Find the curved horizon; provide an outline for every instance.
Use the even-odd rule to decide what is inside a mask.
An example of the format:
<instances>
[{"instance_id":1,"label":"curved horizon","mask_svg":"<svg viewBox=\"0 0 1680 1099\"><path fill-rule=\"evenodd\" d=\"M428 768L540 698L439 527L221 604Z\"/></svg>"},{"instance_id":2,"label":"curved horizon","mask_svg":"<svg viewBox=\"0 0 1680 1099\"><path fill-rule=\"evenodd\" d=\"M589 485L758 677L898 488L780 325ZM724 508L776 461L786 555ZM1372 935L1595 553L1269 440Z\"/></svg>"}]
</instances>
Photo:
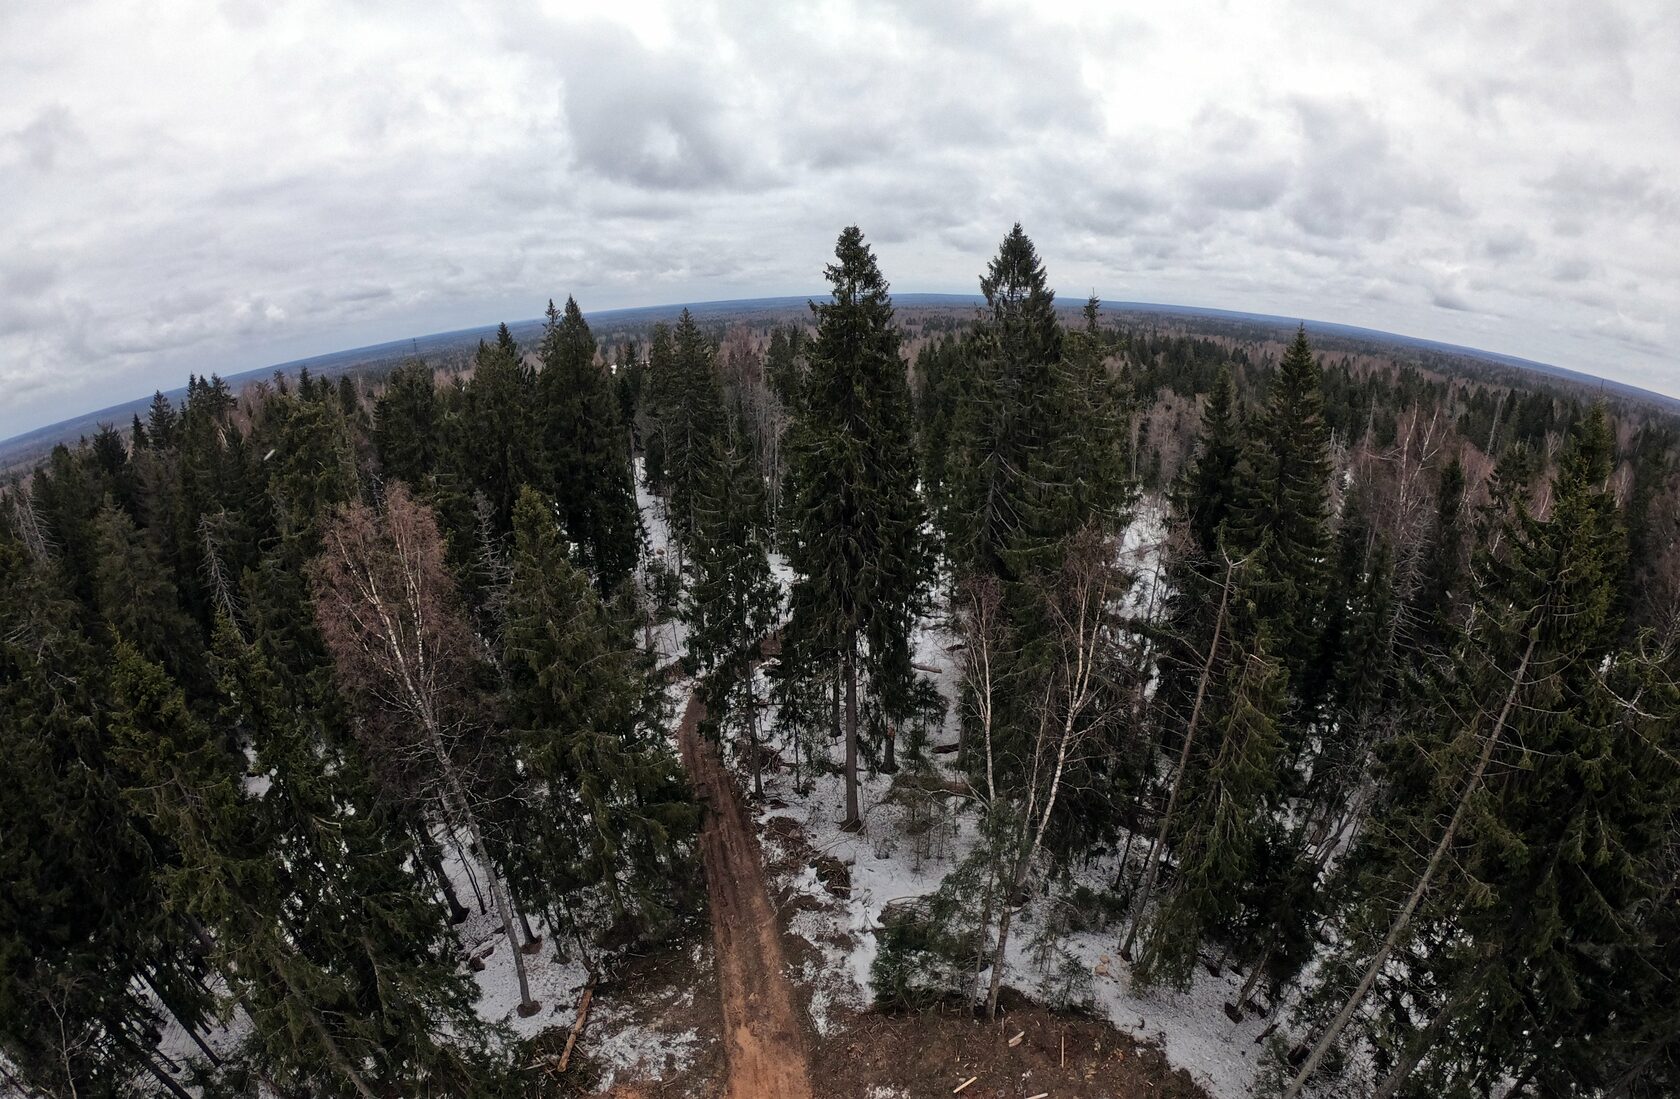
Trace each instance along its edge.
<instances>
[{"instance_id":1,"label":"curved horizon","mask_svg":"<svg viewBox=\"0 0 1680 1099\"><path fill-rule=\"evenodd\" d=\"M1492 364L1529 370L1545 376L1608 385L1624 395L1646 398L1660 405L1680 405L1680 378L1671 392L1647 388L1591 372L1491 349L1321 318L1177 303L1098 299L1104 310L1237 320L1283 326L1303 323L1308 331L1391 342L1397 349L1413 346L1476 358ZM188 375L217 376L234 383L280 372L290 372L339 359L401 348L403 344L447 341L493 330L505 322L512 329L526 329L544 322L540 315L391 337L228 372L217 370L188 371ZM792 308L827 296L817 291L810 294L789 294L617 306L583 312L593 326L629 314L677 314L684 309L714 311L750 306ZM138 393L107 405L79 410L0 438L0 447L12 446L53 430L106 423L122 429L114 414L127 418L136 402L148 401L157 392L173 397L185 392L186 378L175 387ZM894 304L954 304L984 301L980 294L940 291L893 292ZM1085 299L1057 293L1058 306L1071 309L1081 307Z\"/></svg>"}]
</instances>

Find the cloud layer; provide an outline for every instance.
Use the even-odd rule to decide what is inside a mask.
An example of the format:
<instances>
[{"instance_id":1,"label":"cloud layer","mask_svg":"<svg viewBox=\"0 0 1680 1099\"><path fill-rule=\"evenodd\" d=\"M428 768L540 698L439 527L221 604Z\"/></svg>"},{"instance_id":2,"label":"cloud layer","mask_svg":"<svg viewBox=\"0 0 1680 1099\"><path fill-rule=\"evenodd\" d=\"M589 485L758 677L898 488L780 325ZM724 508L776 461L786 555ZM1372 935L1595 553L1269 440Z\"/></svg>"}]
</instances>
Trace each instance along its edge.
<instances>
[{"instance_id":1,"label":"cloud layer","mask_svg":"<svg viewBox=\"0 0 1680 1099\"><path fill-rule=\"evenodd\" d=\"M1389 329L1542 359L1680 395L1680 66L1680 11L1671 3L1528 2L1424 5L1179 3L1150 16L1110 14L1113 7L827 1L798 5L621 0L591 13L576 3L175 3L90 0L9 0L0 7L0 181L8 222L0 253L0 436L182 381L187 370L228 372L368 342L536 314L550 295L575 294L586 309L815 290L839 227L861 223L898 290L967 291L1010 221L1023 220L1065 293L1282 313Z\"/></svg>"}]
</instances>

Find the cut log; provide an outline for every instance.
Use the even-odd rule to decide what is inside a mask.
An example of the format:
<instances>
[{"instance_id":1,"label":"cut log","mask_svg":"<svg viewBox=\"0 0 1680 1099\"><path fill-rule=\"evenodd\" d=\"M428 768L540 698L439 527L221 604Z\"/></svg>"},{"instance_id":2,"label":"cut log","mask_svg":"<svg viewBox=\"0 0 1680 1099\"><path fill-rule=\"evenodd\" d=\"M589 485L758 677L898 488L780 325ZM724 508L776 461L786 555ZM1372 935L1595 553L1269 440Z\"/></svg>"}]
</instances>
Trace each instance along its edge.
<instances>
[{"instance_id":1,"label":"cut log","mask_svg":"<svg viewBox=\"0 0 1680 1099\"><path fill-rule=\"evenodd\" d=\"M972 1076L961 1083L953 1090L952 1094L957 1094L963 1091L978 1080L978 1076Z\"/></svg>"},{"instance_id":2,"label":"cut log","mask_svg":"<svg viewBox=\"0 0 1680 1099\"><path fill-rule=\"evenodd\" d=\"M1028 1098L1030 1099L1047 1099L1050 1094L1049 1092L1042 1092Z\"/></svg>"},{"instance_id":3,"label":"cut log","mask_svg":"<svg viewBox=\"0 0 1680 1099\"><path fill-rule=\"evenodd\" d=\"M1023 1039L1025 1034L1024 1030L1019 1032L1008 1040L1008 1046L1012 1048L1019 1046Z\"/></svg>"},{"instance_id":4,"label":"cut log","mask_svg":"<svg viewBox=\"0 0 1680 1099\"><path fill-rule=\"evenodd\" d=\"M913 662L911 667L915 670L932 675L940 674L943 669L930 665L917 662Z\"/></svg>"},{"instance_id":5,"label":"cut log","mask_svg":"<svg viewBox=\"0 0 1680 1099\"><path fill-rule=\"evenodd\" d=\"M572 1027L558 1064L558 1069L561 1073L566 1070L576 1042L586 1022L597 978L596 974L591 974L580 999L576 1019Z\"/></svg>"}]
</instances>

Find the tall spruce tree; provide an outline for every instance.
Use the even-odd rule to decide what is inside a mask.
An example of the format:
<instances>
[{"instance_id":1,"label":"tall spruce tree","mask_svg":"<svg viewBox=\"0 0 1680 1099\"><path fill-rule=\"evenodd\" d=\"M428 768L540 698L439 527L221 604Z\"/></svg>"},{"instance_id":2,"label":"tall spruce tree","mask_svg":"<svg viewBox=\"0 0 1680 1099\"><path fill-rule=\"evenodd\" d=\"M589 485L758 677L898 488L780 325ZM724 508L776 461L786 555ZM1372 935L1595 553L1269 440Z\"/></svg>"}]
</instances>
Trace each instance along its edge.
<instances>
[{"instance_id":1,"label":"tall spruce tree","mask_svg":"<svg viewBox=\"0 0 1680 1099\"><path fill-rule=\"evenodd\" d=\"M561 508L565 529L578 546L581 559L604 592L612 592L634 567L638 548L638 528L627 435L619 419L619 407L606 370L596 362L597 344L574 299L568 297L562 315L550 300L541 347L543 369L536 384L543 455L554 497Z\"/></svg>"},{"instance_id":2,"label":"tall spruce tree","mask_svg":"<svg viewBox=\"0 0 1680 1099\"><path fill-rule=\"evenodd\" d=\"M803 396L788 442L795 495L791 503L794 534L788 557L797 576L792 597L793 631L813 644L805 651L835 654L845 696L846 824L861 827L858 799L858 672L867 671L870 690L888 713L904 713L912 676L909 639L924 598L928 565L922 539L923 511L916 490L916 460L908 386L888 286L860 230L855 225L840 233L834 262L824 269L832 288L830 301L811 304L817 320Z\"/></svg>"},{"instance_id":3,"label":"tall spruce tree","mask_svg":"<svg viewBox=\"0 0 1680 1099\"><path fill-rule=\"evenodd\" d=\"M1318 660L1325 607L1332 540L1329 510L1329 432L1325 421L1320 369L1302 325L1284 355L1238 470L1238 484L1229 522L1234 546L1240 552L1263 551L1266 562L1260 571L1267 581L1258 591L1262 617L1274 637L1275 651L1289 674L1292 692L1298 700L1314 702L1326 676Z\"/></svg>"},{"instance_id":4,"label":"tall spruce tree","mask_svg":"<svg viewBox=\"0 0 1680 1099\"><path fill-rule=\"evenodd\" d=\"M461 422L465 467L475 488L484 494L491 506L492 526L498 536L511 532L512 510L522 485L538 483L540 451L534 432L536 382L506 324L500 325L495 343L479 343L473 375L465 388Z\"/></svg>"},{"instance_id":5,"label":"tall spruce tree","mask_svg":"<svg viewBox=\"0 0 1680 1099\"><path fill-rule=\"evenodd\" d=\"M657 731L647 668L633 641L570 559L551 504L527 487L517 505L502 657L507 679L507 705L528 773L525 797L536 801L522 817L520 841L510 857L523 897L550 913L552 923L582 932L574 913L579 890L600 891L616 919L634 921L648 931L667 921L680 894L679 857L695 826L695 815L669 747Z\"/></svg>"},{"instance_id":6,"label":"tall spruce tree","mask_svg":"<svg viewBox=\"0 0 1680 1099\"><path fill-rule=\"evenodd\" d=\"M715 372L715 349L709 337L701 331L691 313L685 308L671 337L668 364L660 361L655 372L655 396L662 440L662 470L673 529L684 543L692 538L698 526L698 508L717 461L725 428L722 394ZM660 342L656 332L656 351Z\"/></svg>"},{"instance_id":7,"label":"tall spruce tree","mask_svg":"<svg viewBox=\"0 0 1680 1099\"><path fill-rule=\"evenodd\" d=\"M722 728L741 728L746 734L755 796L763 797L759 703L752 678L761 644L779 621L783 596L768 564L769 524L765 511L764 480L750 445L734 424L703 500L693 557L695 578L684 609L690 626L688 650L704 677L708 719Z\"/></svg>"}]
</instances>

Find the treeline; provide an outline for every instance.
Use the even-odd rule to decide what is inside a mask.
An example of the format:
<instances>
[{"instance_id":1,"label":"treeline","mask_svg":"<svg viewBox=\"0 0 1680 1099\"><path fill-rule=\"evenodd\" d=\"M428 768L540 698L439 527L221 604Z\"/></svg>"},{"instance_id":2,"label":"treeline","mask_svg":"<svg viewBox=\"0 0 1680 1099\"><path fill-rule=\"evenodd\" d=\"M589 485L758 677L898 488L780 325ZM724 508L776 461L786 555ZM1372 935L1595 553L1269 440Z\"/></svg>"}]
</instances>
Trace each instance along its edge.
<instances>
[{"instance_id":1,"label":"treeline","mask_svg":"<svg viewBox=\"0 0 1680 1099\"><path fill-rule=\"evenodd\" d=\"M907 353L886 280L857 228L842 233L809 324L711 334L689 316L603 351L570 301L528 354L504 332L458 374L407 364L374 388L305 378L234 397L215 380L194 382L186 404L59 452L0 508L0 685L6 717L0 934L0 1041L21 1088L106 1095L167 1074L154 1041L162 1012L195 1029L234 1011L251 1020L248 1046L214 1086L344 1096L511 1090L503 1046L477 1022L448 921L466 914L443 864L473 867L515 957L543 931L586 958L655 936L698 903L685 856L694 818L660 724L652 626L674 613L687 625L683 670L702 675L710 732L731 742L756 791L766 766L840 776L847 827L870 828L862 777L883 772L914 807L959 788L980 838L935 893L887 912L872 978L882 1007L914 1007L949 998L995 1014L1033 902L1031 955L1077 999L1082 975L1058 938L1104 927L1138 983L1184 987L1199 964L1249 975L1229 1014L1277 1013L1270 1071L1285 1094L1367 1063L1383 1095L1659 1096L1680 1076L1680 693L1675 686L1675 441L1659 424L1564 400L1314 354L1303 331L1282 351L1105 324L1098 301L1064 321L1033 243L1016 225L979 278L985 306ZM959 743L935 745L947 706L914 659L916 631L932 617L955 635ZM671 541L648 553L635 502L637 463ZM769 634L781 642L766 685L755 670Z\"/></svg>"},{"instance_id":2,"label":"treeline","mask_svg":"<svg viewBox=\"0 0 1680 1099\"><path fill-rule=\"evenodd\" d=\"M554 312L533 357L503 337L479 349L472 375L438 386L425 366L403 367L371 403L352 379L280 378L236 399L218 379L194 379L180 409L160 396L124 437L109 428L75 449L61 447L0 510L0 1066L22 1095L186 1094L158 1034L171 1019L201 1044L201 1095L523 1095L507 1036L480 1019L457 925L477 906L505 936L522 1016L538 1010L521 959L544 946L595 969L609 952L667 934L697 896L689 848L697 817L664 731L658 681L633 632L644 593L633 577L642 539L633 494L628 434L612 380L575 305ZM230 1022L245 1042L220 1059L202 1036Z\"/></svg>"}]
</instances>

